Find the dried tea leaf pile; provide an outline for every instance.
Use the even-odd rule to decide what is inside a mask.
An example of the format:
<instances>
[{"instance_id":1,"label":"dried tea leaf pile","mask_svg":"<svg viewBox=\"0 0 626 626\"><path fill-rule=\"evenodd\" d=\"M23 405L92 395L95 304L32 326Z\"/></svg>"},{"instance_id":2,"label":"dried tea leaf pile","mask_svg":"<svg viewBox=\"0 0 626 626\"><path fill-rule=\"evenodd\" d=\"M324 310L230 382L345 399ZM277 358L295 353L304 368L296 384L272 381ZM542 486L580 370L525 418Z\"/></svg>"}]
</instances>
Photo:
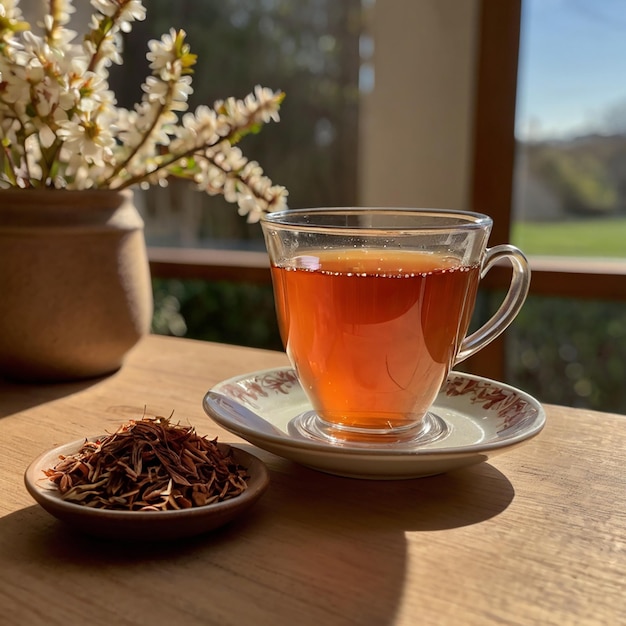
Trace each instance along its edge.
<instances>
[{"instance_id":1,"label":"dried tea leaf pile","mask_svg":"<svg viewBox=\"0 0 626 626\"><path fill-rule=\"evenodd\" d=\"M86 441L76 454L61 457L61 461L53 468L44 471L47 477L56 484L63 499L90 507L121 510L148 511L171 510L202 506L236 497L247 488L246 470L235 462L231 450L224 456L217 445L217 439L211 440L197 435L194 428L171 423L169 418L157 417L132 421L123 425L114 433L94 442Z\"/></svg>"}]
</instances>

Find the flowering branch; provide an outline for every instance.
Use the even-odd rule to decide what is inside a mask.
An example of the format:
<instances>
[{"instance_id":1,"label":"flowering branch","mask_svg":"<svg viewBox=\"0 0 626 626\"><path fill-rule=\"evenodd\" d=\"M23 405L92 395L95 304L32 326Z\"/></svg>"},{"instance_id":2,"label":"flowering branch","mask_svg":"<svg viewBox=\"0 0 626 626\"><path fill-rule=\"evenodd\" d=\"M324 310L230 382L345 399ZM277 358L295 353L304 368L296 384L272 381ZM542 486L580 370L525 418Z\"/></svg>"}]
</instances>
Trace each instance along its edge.
<instances>
[{"instance_id":1,"label":"flowering branch","mask_svg":"<svg viewBox=\"0 0 626 626\"><path fill-rule=\"evenodd\" d=\"M47 11L42 23L43 36L34 35L20 13L19 0L0 0L0 187L41 187L75 189L163 185L170 176L190 180L209 195L222 194L227 201L238 204L240 213L255 222L263 212L285 208L287 191L267 178L258 163L248 160L236 145L246 135L259 132L266 123L279 121L279 109L285 94L257 86L244 100L229 98L210 107L203 105L188 113L188 96L193 92L191 77L196 58L185 41L185 31L172 29L159 40L150 41L147 56L151 72L142 86L143 96L131 111L118 106L108 84L108 65L122 63L120 33L131 31L133 22L145 19L146 11L141 0L90 0L95 12L82 43L72 43L77 34L67 28L74 9L71 0L47 0Z\"/></svg>"}]
</instances>

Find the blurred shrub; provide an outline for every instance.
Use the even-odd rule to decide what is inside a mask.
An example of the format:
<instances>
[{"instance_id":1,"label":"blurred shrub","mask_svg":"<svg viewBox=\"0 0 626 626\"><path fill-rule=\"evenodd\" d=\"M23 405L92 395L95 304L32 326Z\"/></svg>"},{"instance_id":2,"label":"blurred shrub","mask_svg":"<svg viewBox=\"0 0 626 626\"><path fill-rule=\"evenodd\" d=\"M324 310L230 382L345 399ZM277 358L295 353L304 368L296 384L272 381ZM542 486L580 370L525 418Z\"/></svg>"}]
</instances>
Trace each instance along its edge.
<instances>
[{"instance_id":1,"label":"blurred shrub","mask_svg":"<svg viewBox=\"0 0 626 626\"><path fill-rule=\"evenodd\" d=\"M152 329L155 333L269 349L283 350L275 315L272 286L221 281L211 282L196 280L173 280L153 279L153 287L155 306Z\"/></svg>"},{"instance_id":2,"label":"blurred shrub","mask_svg":"<svg viewBox=\"0 0 626 626\"><path fill-rule=\"evenodd\" d=\"M588 301L551 297L530 297L507 335L507 352L508 382L525 390L544 402L614 412L626 412L626 304L618 302Z\"/></svg>"}]
</instances>

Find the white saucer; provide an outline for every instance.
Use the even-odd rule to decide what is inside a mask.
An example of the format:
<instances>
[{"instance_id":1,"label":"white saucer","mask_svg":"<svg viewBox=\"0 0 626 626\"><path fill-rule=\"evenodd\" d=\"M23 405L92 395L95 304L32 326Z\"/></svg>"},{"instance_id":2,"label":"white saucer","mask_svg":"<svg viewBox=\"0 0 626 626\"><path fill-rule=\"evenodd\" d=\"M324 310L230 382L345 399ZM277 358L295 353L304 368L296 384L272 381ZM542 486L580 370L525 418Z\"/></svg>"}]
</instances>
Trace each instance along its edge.
<instances>
[{"instance_id":1,"label":"white saucer","mask_svg":"<svg viewBox=\"0 0 626 626\"><path fill-rule=\"evenodd\" d=\"M473 375L457 372L451 372L430 411L444 420L448 427L448 433L437 441L414 447L368 448L329 444L300 438L290 433L289 424L293 418L312 408L299 383L294 370L287 367L248 373L223 381L208 391L203 400L203 407L208 416L227 430L263 449L306 466L329 473L349 477L373 479L390 479L413 478L437 474L482 462L500 453L507 451L537 435L545 425L545 413L540 403L529 395L511 386Z\"/></svg>"}]
</instances>

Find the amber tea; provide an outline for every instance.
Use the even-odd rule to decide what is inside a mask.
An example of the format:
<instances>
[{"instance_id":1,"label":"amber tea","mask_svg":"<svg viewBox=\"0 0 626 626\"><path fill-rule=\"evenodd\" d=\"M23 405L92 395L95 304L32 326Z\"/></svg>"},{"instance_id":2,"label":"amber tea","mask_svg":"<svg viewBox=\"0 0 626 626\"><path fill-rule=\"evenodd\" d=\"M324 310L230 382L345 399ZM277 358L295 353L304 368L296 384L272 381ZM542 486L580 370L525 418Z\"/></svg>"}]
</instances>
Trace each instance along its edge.
<instances>
[{"instance_id":1,"label":"amber tea","mask_svg":"<svg viewBox=\"0 0 626 626\"><path fill-rule=\"evenodd\" d=\"M279 323L286 350L292 361L298 364L298 375L303 386L309 390L314 407L323 419L345 426L373 429L402 427L414 422L426 412L453 363L459 345L466 334L474 304L479 276L479 266L462 266L457 259L442 255L409 251L388 252L373 249L308 252L306 256L296 257L287 265L272 267Z\"/></svg>"}]
</instances>

